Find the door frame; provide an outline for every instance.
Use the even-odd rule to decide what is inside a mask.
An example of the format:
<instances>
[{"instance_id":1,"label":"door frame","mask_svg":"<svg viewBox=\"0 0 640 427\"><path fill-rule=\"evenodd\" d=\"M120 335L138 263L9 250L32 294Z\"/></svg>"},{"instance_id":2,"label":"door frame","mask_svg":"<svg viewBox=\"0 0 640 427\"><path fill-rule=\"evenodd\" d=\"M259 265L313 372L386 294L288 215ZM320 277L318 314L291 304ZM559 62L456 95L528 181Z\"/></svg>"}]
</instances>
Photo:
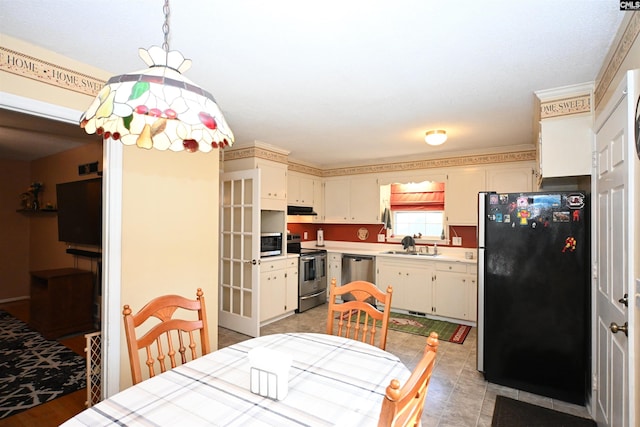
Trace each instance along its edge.
<instances>
[{"instance_id":1,"label":"door frame","mask_svg":"<svg viewBox=\"0 0 640 427\"><path fill-rule=\"evenodd\" d=\"M122 175L122 163L123 149L122 144L111 144L109 139L103 144L103 226L102 275L101 280L103 297L101 311L102 352L101 369L102 375L101 382L103 398L107 398L119 391L120 373L120 308L121 271ZM83 112L77 110L5 92L0 91L0 108L66 123L77 124Z\"/></svg>"},{"instance_id":2,"label":"door frame","mask_svg":"<svg viewBox=\"0 0 640 427\"><path fill-rule=\"evenodd\" d=\"M632 136L634 132L635 104L640 94L640 70L628 70L614 91L614 95L600 111L594 117L594 127L592 175L591 189L595 199L597 195L597 148L596 135L614 112L621 102L627 102L627 121L626 126L627 146L624 152L627 162L626 179L627 195L625 216L628 229L628 238L625 246L627 262L624 274L627 292L631 297L635 292L634 281L634 273L636 256L635 251L640 249L635 242L640 231L635 229L634 212L639 189L635 188L634 179L640 172L637 168L637 161ZM589 408L592 418L596 418L598 395L597 383L598 351L597 333L599 308L597 302L597 280L598 265L597 251L598 247L597 236L597 214L598 208L596 200L592 200L592 221L591 225L592 239L592 316L592 393ZM627 390L627 414L629 426L635 425L636 420L635 405L631 404L636 398L636 385L635 381L637 360L634 354L636 338L634 298L630 298L630 305L626 311L628 325L631 329L630 333L627 338L627 359L628 370L625 374L628 379Z\"/></svg>"}]
</instances>

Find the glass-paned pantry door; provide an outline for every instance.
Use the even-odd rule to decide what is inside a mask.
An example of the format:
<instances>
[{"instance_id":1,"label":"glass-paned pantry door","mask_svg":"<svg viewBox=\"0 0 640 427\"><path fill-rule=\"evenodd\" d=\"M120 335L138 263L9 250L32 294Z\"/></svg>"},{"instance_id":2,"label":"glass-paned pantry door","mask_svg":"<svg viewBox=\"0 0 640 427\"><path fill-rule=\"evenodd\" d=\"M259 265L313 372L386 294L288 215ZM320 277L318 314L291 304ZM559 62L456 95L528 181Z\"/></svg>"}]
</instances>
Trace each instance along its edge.
<instances>
[{"instance_id":1,"label":"glass-paned pantry door","mask_svg":"<svg viewBox=\"0 0 640 427\"><path fill-rule=\"evenodd\" d=\"M220 224L219 319L220 326L254 337L259 336L259 268L260 260L259 233L260 227L259 190L259 169L222 173L220 196L221 201Z\"/></svg>"}]
</instances>

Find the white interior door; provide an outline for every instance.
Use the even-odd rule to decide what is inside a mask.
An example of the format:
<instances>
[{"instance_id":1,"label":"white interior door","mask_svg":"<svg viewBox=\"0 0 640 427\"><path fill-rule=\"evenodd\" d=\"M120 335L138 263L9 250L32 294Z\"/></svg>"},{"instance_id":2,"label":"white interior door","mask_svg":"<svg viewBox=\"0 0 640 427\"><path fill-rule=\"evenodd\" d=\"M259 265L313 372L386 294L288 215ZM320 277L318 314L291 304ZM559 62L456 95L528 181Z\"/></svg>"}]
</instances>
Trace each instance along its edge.
<instances>
[{"instance_id":1,"label":"white interior door","mask_svg":"<svg viewBox=\"0 0 640 427\"><path fill-rule=\"evenodd\" d=\"M254 337L259 336L259 322L260 318L259 291L260 253L259 241L260 223L260 199L259 168L250 170L233 172L222 174L220 196L221 201L220 224L219 312L219 325L232 330Z\"/></svg>"},{"instance_id":2,"label":"white interior door","mask_svg":"<svg viewBox=\"0 0 640 427\"><path fill-rule=\"evenodd\" d=\"M629 338L621 328L630 324L629 310L623 301L631 286L632 268L630 261L633 250L629 236L633 236L632 206L631 181L633 154L629 139L633 134L629 119L629 84L621 85L603 113L603 123L597 127L596 142L596 157L594 210L595 218L595 283L594 296L595 318L595 361L596 389L594 393L595 416L599 426L629 427L633 408L630 404L631 391L629 381L632 368L629 362Z\"/></svg>"}]
</instances>

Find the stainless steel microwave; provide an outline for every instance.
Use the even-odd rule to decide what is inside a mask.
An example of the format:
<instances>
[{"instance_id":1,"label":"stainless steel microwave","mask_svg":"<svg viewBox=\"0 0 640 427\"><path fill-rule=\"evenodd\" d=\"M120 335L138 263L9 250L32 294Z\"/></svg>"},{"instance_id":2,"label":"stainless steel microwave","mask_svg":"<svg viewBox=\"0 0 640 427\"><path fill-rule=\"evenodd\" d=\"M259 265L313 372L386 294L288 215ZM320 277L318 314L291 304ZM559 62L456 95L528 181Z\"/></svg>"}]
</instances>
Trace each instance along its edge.
<instances>
[{"instance_id":1,"label":"stainless steel microwave","mask_svg":"<svg viewBox=\"0 0 640 427\"><path fill-rule=\"evenodd\" d=\"M261 238L260 253L261 257L281 255L283 246L282 239L282 233L270 232L272 233L261 233Z\"/></svg>"}]
</instances>

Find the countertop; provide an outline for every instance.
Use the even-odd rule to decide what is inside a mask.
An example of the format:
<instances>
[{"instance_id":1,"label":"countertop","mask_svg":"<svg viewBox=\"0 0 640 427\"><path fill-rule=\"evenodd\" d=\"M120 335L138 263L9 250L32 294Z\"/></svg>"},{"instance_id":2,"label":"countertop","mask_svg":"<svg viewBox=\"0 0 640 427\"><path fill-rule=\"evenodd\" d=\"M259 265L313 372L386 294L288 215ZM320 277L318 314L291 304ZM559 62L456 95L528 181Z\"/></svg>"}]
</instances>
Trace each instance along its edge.
<instances>
[{"instance_id":1,"label":"countertop","mask_svg":"<svg viewBox=\"0 0 640 427\"><path fill-rule=\"evenodd\" d=\"M325 241L325 245L321 248L330 252L346 254L363 255L381 257L387 257L403 259L419 259L427 261L437 261L458 262L470 264L477 264L477 250L473 248L438 247L438 255L434 256L395 254L389 254L384 252L391 251L403 251L402 245L398 244L387 244L363 243L332 241ZM301 243L303 248L318 248L315 241ZM472 259L468 259L464 256L466 252L470 252L474 255ZM429 252L433 252L433 247L429 244Z\"/></svg>"}]
</instances>

